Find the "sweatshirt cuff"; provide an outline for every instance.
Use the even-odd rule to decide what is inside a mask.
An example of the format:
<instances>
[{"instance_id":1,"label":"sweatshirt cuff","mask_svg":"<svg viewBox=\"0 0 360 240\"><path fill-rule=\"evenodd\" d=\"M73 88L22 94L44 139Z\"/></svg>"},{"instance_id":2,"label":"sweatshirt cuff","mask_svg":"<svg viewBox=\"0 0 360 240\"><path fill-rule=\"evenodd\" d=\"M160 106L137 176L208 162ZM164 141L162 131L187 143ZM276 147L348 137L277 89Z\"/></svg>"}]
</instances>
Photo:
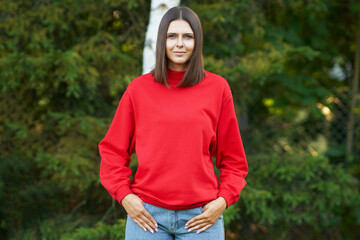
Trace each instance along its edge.
<instances>
[{"instance_id":1,"label":"sweatshirt cuff","mask_svg":"<svg viewBox=\"0 0 360 240\"><path fill-rule=\"evenodd\" d=\"M125 186L120 187L117 191L115 195L115 199L118 201L121 206L122 206L121 201L125 196L129 194L133 194L134 193L130 190L129 186L125 185Z\"/></svg>"},{"instance_id":2,"label":"sweatshirt cuff","mask_svg":"<svg viewBox=\"0 0 360 240\"><path fill-rule=\"evenodd\" d=\"M217 197L223 197L226 201L227 204L226 209L232 204L233 204L232 198L233 200L232 194L231 194L227 191L223 189L221 189L218 194Z\"/></svg>"}]
</instances>

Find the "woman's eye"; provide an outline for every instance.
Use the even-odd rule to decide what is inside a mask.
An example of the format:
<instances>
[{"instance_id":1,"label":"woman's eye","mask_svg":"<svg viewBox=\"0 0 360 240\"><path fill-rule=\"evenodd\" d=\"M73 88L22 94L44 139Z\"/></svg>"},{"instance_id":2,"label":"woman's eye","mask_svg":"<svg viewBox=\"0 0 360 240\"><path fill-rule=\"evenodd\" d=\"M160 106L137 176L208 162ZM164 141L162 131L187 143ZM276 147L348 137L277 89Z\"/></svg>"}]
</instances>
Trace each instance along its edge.
<instances>
[{"instance_id":1,"label":"woman's eye","mask_svg":"<svg viewBox=\"0 0 360 240\"><path fill-rule=\"evenodd\" d=\"M194 37L191 35L187 35L186 38L188 39L192 39Z\"/></svg>"},{"instance_id":2,"label":"woman's eye","mask_svg":"<svg viewBox=\"0 0 360 240\"><path fill-rule=\"evenodd\" d=\"M168 35L168 38L173 39L177 36L174 35Z\"/></svg>"}]
</instances>

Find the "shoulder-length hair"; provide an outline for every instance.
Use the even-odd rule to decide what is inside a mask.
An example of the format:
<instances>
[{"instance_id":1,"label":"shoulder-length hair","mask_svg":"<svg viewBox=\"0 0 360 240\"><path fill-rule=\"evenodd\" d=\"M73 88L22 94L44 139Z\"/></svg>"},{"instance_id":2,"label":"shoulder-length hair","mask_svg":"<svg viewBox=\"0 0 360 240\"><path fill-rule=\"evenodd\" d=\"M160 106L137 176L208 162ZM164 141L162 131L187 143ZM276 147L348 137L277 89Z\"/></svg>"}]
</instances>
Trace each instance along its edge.
<instances>
[{"instance_id":1,"label":"shoulder-length hair","mask_svg":"<svg viewBox=\"0 0 360 240\"><path fill-rule=\"evenodd\" d=\"M186 64L186 71L182 80L177 86L180 87L188 87L193 86L201 81L205 75L203 63L202 49L203 43L203 36L201 23L199 18L194 11L187 7L173 7L166 12L161 21L159 26L157 39L156 50L156 62L155 67L151 72L154 77L155 81L160 83L169 87L167 72L168 64L168 59L166 55L166 44L167 34L168 28L171 22L175 20L184 20L188 22L194 33L195 44L193 52L190 58Z\"/></svg>"}]
</instances>

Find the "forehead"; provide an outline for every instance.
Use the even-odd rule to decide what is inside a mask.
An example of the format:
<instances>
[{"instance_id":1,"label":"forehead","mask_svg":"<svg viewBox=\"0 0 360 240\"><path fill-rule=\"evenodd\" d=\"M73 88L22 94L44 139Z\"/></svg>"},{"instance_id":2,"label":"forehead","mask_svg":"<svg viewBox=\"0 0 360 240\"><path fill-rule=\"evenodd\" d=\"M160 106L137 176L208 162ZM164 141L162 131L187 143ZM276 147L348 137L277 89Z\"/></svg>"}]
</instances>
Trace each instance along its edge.
<instances>
[{"instance_id":1,"label":"forehead","mask_svg":"<svg viewBox=\"0 0 360 240\"><path fill-rule=\"evenodd\" d=\"M190 25L187 21L183 20L175 20L171 22L170 22L167 33L168 32L175 33L193 33L192 29Z\"/></svg>"}]
</instances>

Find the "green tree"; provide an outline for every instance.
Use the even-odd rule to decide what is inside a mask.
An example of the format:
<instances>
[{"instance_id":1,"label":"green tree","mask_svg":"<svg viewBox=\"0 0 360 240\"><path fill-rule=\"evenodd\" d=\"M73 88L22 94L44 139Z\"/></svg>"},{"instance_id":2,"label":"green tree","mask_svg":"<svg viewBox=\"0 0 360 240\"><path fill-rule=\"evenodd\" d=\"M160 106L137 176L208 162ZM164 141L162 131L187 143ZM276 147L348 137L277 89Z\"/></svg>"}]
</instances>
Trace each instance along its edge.
<instances>
[{"instance_id":1,"label":"green tree","mask_svg":"<svg viewBox=\"0 0 360 240\"><path fill-rule=\"evenodd\" d=\"M322 106L328 106L333 89L349 90L352 74L346 65L354 66L354 59L356 42L357 14L360 7L358 1L338 1L334 0L302 1L293 0L287 1L224 1L185 1L199 14L203 24L205 61L207 68L226 77L232 86L236 103L239 107L239 118L244 129L249 129L245 133L259 131L262 136L272 136L268 146L270 151L277 140L287 138L290 142L301 141L305 149L317 135L309 139L309 133L298 131L290 131L295 128L305 129L309 124L318 125L322 128L326 125L326 117L322 112ZM339 80L329 74L336 61L345 74L345 80ZM258 152L258 144L249 144L247 150ZM274 128L281 128L285 131L278 131ZM319 154L322 150L315 149Z\"/></svg>"},{"instance_id":2,"label":"green tree","mask_svg":"<svg viewBox=\"0 0 360 240\"><path fill-rule=\"evenodd\" d=\"M149 7L145 1L86 1L82 0L48 1L13 1L7 0L0 3L1 20L0 25L0 70L1 74L0 87L0 134L1 138L0 185L0 230L2 235L11 236L17 232L19 239L24 229L35 226L42 220L53 217L60 213L70 213L85 201L84 206L80 209L82 214L104 214L111 202L99 183L99 159L97 144L105 134L116 106L126 86L133 78L141 73L141 54ZM113 17L113 11L118 11L118 18Z\"/></svg>"}]
</instances>

